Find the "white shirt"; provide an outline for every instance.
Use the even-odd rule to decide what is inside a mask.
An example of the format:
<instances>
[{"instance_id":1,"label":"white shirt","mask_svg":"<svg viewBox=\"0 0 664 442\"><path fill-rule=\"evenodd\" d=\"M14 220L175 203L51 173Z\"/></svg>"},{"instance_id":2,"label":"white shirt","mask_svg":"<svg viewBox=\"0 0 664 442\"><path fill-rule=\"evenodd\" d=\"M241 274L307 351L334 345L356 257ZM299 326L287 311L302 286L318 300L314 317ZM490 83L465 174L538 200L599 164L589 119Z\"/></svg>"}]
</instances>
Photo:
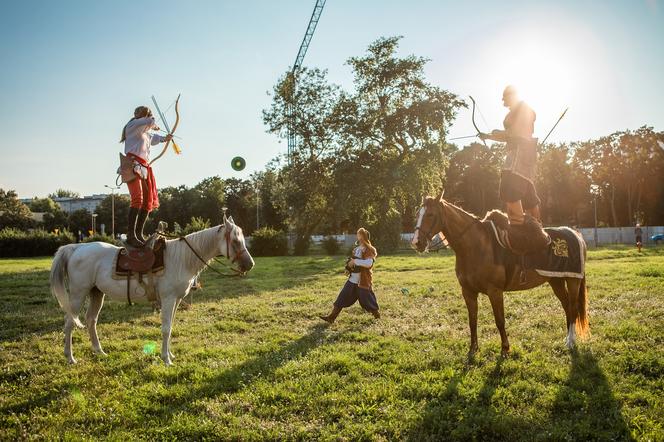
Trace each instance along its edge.
<instances>
[{"instance_id":1,"label":"white shirt","mask_svg":"<svg viewBox=\"0 0 664 442\"><path fill-rule=\"evenodd\" d=\"M353 255L355 259L355 265L361 267L370 268L373 264L374 260L371 258L366 259L362 259L362 254L365 250L364 246L360 246L354 249ZM351 273L348 280L352 283L359 284L360 280L360 273Z\"/></svg>"},{"instance_id":2,"label":"white shirt","mask_svg":"<svg viewBox=\"0 0 664 442\"><path fill-rule=\"evenodd\" d=\"M125 154L131 153L139 157L148 162L150 158L150 146L158 144L162 142L164 138L160 135L150 132L150 130L157 127L153 117L145 117L136 119L130 120L125 127Z\"/></svg>"}]
</instances>

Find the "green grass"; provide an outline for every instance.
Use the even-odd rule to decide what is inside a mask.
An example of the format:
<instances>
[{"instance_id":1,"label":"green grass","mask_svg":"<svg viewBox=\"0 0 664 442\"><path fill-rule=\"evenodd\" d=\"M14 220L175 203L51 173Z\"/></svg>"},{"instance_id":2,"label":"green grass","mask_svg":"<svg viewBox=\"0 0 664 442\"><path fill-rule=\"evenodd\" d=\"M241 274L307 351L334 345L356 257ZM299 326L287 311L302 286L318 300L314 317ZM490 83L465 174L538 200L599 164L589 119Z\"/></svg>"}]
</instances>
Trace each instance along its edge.
<instances>
[{"instance_id":1,"label":"green grass","mask_svg":"<svg viewBox=\"0 0 664 442\"><path fill-rule=\"evenodd\" d=\"M480 352L472 363L466 357L468 342L467 312L454 275L454 257L448 253L426 256L404 255L379 257L374 280L383 318L376 322L357 305L343 311L335 325L325 327L316 315L327 312L344 280L342 257L261 258L248 278L240 280L220 279L210 272L203 276L204 291L194 295L193 309L177 313L173 341L176 366L167 369L156 354L150 354L150 343L160 344L159 317L148 307L109 302L102 311L98 330L108 358L94 357L85 330L75 331L74 349L79 365L68 366L63 355L62 314L48 290L49 258L0 260L0 439L173 439L272 440L278 439L369 440L664 440L664 249L645 249L643 255L625 247L591 251L587 268L590 297L591 338L572 353L563 346L565 331L562 307L548 287L506 295L505 311L513 355L502 361L499 341L487 297L481 296L479 324Z\"/></svg>"}]
</instances>

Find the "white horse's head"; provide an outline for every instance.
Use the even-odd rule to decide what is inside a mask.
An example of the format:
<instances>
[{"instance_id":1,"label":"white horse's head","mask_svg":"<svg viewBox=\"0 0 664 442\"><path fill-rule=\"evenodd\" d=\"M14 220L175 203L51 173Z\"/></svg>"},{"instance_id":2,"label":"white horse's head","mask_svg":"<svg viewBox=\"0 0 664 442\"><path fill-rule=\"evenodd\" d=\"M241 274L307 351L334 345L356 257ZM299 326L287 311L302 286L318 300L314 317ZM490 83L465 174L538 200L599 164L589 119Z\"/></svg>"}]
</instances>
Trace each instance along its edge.
<instances>
[{"instance_id":1,"label":"white horse's head","mask_svg":"<svg viewBox=\"0 0 664 442\"><path fill-rule=\"evenodd\" d=\"M224 220L220 230L224 232L221 239L221 251L230 261L238 266L240 271L244 273L248 272L254 267L255 263L246 246L245 239L241 228L234 223L233 218L224 216Z\"/></svg>"}]
</instances>

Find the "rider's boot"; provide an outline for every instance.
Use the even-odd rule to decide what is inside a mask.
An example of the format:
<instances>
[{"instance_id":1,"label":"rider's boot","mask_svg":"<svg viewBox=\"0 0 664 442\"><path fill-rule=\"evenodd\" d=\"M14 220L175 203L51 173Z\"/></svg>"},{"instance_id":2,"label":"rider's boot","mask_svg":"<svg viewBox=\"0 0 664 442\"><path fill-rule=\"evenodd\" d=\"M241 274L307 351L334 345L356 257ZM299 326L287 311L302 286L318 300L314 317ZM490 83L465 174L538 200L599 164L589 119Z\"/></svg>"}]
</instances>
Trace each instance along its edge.
<instances>
[{"instance_id":1,"label":"rider's boot","mask_svg":"<svg viewBox=\"0 0 664 442\"><path fill-rule=\"evenodd\" d=\"M148 238L145 237L144 230L145 225L148 218L149 212L144 209L139 209L136 224L136 236L139 241L146 243Z\"/></svg>"},{"instance_id":2,"label":"rider's boot","mask_svg":"<svg viewBox=\"0 0 664 442\"><path fill-rule=\"evenodd\" d=\"M342 309L334 305L330 314L326 316L319 316L321 319L331 324L334 323L337 317L338 316Z\"/></svg>"},{"instance_id":3,"label":"rider's boot","mask_svg":"<svg viewBox=\"0 0 664 442\"><path fill-rule=\"evenodd\" d=\"M128 222L127 237L126 243L130 246L139 248L144 246L144 243L139 240L136 235L136 227L139 209L135 208L129 208Z\"/></svg>"}]
</instances>

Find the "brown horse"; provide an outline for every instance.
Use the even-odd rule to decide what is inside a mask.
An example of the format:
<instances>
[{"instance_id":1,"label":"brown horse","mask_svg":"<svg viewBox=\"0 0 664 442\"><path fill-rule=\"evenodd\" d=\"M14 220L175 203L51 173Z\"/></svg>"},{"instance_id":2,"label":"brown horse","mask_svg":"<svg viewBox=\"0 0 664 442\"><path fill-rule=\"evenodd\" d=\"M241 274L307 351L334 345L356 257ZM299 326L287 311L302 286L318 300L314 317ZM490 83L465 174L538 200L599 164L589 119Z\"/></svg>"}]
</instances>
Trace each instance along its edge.
<instances>
[{"instance_id":1,"label":"brown horse","mask_svg":"<svg viewBox=\"0 0 664 442\"><path fill-rule=\"evenodd\" d=\"M468 311L471 338L469 355L473 355L478 349L477 329L478 293L484 293L489 297L497 327L500 333L503 357L509 353L510 348L505 326L503 299L503 292L530 289L548 282L563 306L566 316L567 331L566 344L570 349L575 346L576 336L585 337L588 332L586 274L582 279L567 277L543 277L533 270L525 270L525 281L519 277L522 268L516 264L516 270L509 275L504 264L497 263L494 259L494 238L479 218L444 200L441 195L438 199L426 197L418 214L415 233L411 244L420 252L426 251L431 237L442 231L456 255L456 273ZM586 259L586 243L580 238L582 260Z\"/></svg>"}]
</instances>

